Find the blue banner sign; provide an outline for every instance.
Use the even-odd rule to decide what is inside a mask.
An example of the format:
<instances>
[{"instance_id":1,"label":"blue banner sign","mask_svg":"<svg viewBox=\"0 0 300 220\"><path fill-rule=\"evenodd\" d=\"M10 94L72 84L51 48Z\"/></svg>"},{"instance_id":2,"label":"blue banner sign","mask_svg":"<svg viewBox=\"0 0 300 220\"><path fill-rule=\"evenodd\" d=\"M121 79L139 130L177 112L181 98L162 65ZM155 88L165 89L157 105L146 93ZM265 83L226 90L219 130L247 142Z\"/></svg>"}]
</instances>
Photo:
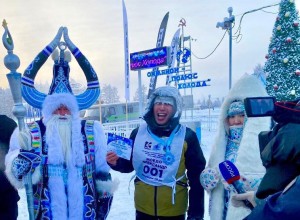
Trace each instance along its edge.
<instances>
[{"instance_id":1,"label":"blue banner sign","mask_svg":"<svg viewBox=\"0 0 300 220\"><path fill-rule=\"evenodd\" d=\"M168 54L169 48L167 47L159 47L161 48L156 48L149 50L139 52L131 53L130 56L130 69L133 70L138 70L150 68L154 68L160 66L164 66L168 65Z\"/></svg>"}]
</instances>

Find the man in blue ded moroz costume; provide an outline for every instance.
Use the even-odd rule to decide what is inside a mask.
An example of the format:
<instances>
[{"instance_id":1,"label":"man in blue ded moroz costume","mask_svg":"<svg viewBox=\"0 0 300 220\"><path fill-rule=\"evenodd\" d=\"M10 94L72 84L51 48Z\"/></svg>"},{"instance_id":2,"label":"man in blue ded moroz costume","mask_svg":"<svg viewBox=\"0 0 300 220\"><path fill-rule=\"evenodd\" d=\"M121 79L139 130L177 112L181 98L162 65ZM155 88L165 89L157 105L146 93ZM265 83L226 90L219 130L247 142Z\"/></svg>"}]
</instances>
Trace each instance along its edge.
<instances>
[{"instance_id":1,"label":"man in blue ded moroz costume","mask_svg":"<svg viewBox=\"0 0 300 220\"><path fill-rule=\"evenodd\" d=\"M26 70L22 78L22 96L32 106L42 110L42 119L27 125L26 131L19 132L17 128L12 135L10 142L10 148L6 158L6 174L13 185L17 188L23 188L22 177L32 171L34 209L35 219L59 219L63 220L70 219L107 219L114 192L118 183L111 180L110 171L105 158L107 148L106 139L103 129L98 121L85 121L80 119L79 111L90 106L98 99L100 92L97 75L87 59L69 38L67 27L61 27L54 39L44 50L40 52ZM87 88L82 94L74 95L69 82L69 63L71 55L67 48L71 51L86 76ZM51 54L54 61L53 74L53 80L47 95L38 91L34 87L34 80L39 70ZM31 151L24 150L26 146L31 146ZM62 37L65 42L59 42ZM58 47L59 51L54 49Z\"/></svg>"}]
</instances>

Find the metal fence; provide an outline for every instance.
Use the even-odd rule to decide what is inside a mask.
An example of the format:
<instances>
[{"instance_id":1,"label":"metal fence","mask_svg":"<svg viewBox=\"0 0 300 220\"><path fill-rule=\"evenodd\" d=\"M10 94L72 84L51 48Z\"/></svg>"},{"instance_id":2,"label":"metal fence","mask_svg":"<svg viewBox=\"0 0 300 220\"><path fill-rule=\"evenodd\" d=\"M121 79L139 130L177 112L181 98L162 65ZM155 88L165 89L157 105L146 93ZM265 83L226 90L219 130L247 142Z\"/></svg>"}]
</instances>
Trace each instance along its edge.
<instances>
[{"instance_id":1,"label":"metal fence","mask_svg":"<svg viewBox=\"0 0 300 220\"><path fill-rule=\"evenodd\" d=\"M217 130L218 122L219 117L216 115L214 115L209 117L207 116L201 116L190 118L184 118L179 121L183 124L185 124L196 132L200 129L200 131L203 130L215 131ZM140 125L143 121L143 120L139 119L141 120L134 120L126 122L125 122L103 123L104 130L106 134L108 133L112 133L125 137L129 137L132 130Z\"/></svg>"},{"instance_id":2,"label":"metal fence","mask_svg":"<svg viewBox=\"0 0 300 220\"><path fill-rule=\"evenodd\" d=\"M184 124L193 129L196 133L202 130L212 131L216 131L218 126L219 120L219 116L217 115L203 116L204 115L200 116L185 116L181 117L180 123ZM102 124L104 129L105 134L110 133L111 133L125 137L129 137L132 130L138 127L143 121L144 120L141 119L137 120L133 120L125 122L120 122L104 123ZM34 121L40 118L32 117L31 118L27 118L25 119L26 123Z\"/></svg>"}]
</instances>

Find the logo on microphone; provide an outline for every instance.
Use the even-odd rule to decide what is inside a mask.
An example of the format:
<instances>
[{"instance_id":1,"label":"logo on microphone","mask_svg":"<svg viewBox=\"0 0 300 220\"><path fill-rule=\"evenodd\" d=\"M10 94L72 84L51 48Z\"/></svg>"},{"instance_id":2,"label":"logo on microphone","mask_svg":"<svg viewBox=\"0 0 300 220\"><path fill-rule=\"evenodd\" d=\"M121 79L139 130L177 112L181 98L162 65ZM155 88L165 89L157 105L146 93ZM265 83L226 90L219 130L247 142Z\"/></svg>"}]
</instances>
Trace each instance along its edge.
<instances>
[{"instance_id":1,"label":"logo on microphone","mask_svg":"<svg viewBox=\"0 0 300 220\"><path fill-rule=\"evenodd\" d=\"M230 161L227 160L219 164L219 168L222 175L226 181L227 183L231 184L235 181L240 179L240 175L239 172L234 164Z\"/></svg>"}]
</instances>

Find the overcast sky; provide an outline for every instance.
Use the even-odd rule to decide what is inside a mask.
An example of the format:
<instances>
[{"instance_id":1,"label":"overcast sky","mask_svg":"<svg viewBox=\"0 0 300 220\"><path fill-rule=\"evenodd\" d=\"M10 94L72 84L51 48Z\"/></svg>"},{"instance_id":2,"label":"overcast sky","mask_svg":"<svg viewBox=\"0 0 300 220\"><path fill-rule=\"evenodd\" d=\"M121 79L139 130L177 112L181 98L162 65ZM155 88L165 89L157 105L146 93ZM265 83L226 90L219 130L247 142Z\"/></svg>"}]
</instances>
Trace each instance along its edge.
<instances>
[{"instance_id":1,"label":"overcast sky","mask_svg":"<svg viewBox=\"0 0 300 220\"><path fill-rule=\"evenodd\" d=\"M55 36L60 26L67 26L69 30L69 35L71 39L88 58L98 74L101 85L110 84L118 88L120 99L124 102L124 52L122 6L122 0L53 0L49 1L35 0L0 0L0 20L6 19L14 41L14 53L18 55L21 61L21 65L17 72L22 73L33 59ZM129 32L129 53L155 48L158 31L161 21L165 14L169 11L169 17L164 46L169 46L181 18L186 19L186 26L184 30L185 37L189 35L197 41L192 41L192 53L199 57L205 57L213 51L223 36L224 30L216 27L216 23L228 16L228 7L233 7L233 14L237 18L232 32L235 33L240 22L241 15L245 12L265 6L279 3L279 0L163 0L125 0L127 9ZM278 6L245 15L241 27L242 38L239 43L233 41L232 50L232 76L233 84L243 73L252 73L254 68L258 64L264 64L272 31L278 11ZM198 59L192 55L193 72L197 72L199 80L211 78L211 86L193 89L194 101L210 95L214 98L223 97L228 93L229 57L229 38L228 34L214 53L206 59ZM50 57L45 66L41 69L36 78L36 82L51 81L52 73L52 61ZM71 77L85 85L84 75L73 58L71 65ZM136 71L130 71L130 78L131 87L130 92L132 98L137 88L138 76ZM0 87L7 87L8 85L5 75L8 71L0 61ZM149 70L143 70L142 83L148 87L149 79L146 75ZM3 59L7 52L1 42L0 51L0 58ZM165 76L158 77L158 86L164 84ZM299 4L300 0L296 0L296 4Z\"/></svg>"}]
</instances>

